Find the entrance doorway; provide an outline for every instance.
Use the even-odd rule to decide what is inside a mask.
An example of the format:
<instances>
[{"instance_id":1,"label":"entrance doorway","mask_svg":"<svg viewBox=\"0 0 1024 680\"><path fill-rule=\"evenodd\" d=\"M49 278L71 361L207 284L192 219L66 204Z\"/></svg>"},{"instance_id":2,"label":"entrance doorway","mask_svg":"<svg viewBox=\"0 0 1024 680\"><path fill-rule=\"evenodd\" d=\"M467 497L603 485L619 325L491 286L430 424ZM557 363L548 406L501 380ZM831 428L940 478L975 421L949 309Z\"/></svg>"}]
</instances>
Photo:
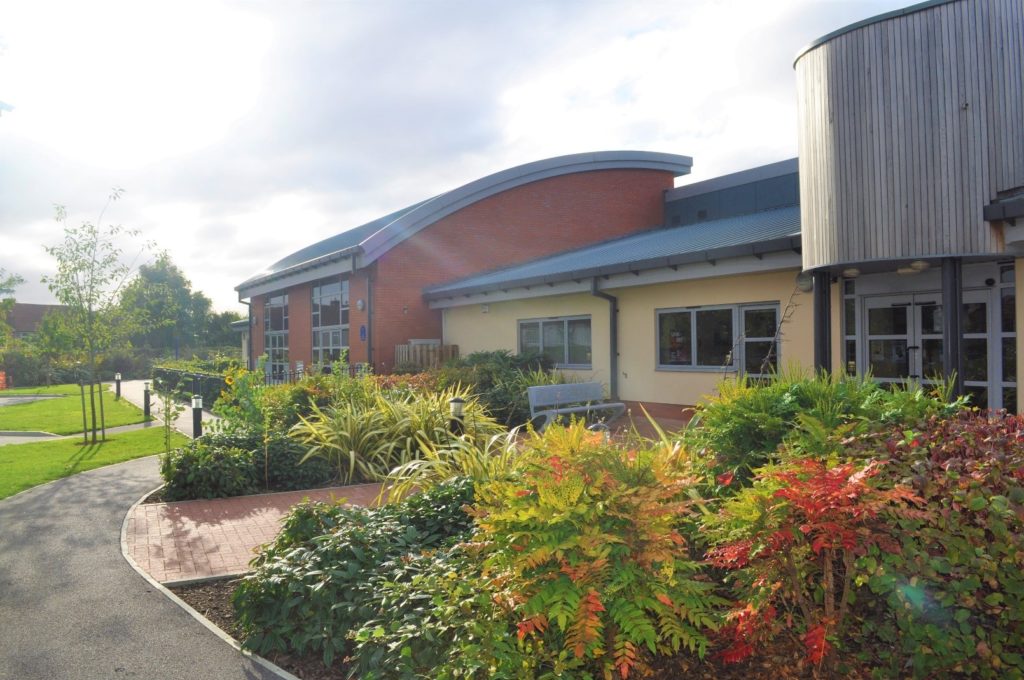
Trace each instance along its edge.
<instances>
[{"instance_id":1,"label":"entrance doorway","mask_svg":"<svg viewBox=\"0 0 1024 680\"><path fill-rule=\"evenodd\" d=\"M878 382L895 383L910 379L931 385L944 374L943 359L943 314L940 291L907 294L864 297L864 363ZM989 352L990 338L997 338L997 334L990 334L989 292L985 290L963 292L961 358L965 391L971 394L973 404L982 407L1001 407L998 372L991 364L990 357L998 361L1000 346Z\"/></svg>"}]
</instances>

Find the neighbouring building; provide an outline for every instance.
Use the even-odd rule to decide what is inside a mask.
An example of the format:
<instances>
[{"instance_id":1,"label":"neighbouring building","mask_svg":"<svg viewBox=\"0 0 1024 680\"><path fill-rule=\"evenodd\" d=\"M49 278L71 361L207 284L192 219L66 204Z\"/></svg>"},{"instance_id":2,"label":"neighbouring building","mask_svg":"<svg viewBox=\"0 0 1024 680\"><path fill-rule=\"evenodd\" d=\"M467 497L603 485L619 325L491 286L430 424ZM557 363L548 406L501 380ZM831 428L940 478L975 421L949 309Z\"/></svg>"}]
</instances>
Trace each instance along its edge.
<instances>
[{"instance_id":1,"label":"neighbouring building","mask_svg":"<svg viewBox=\"0 0 1024 680\"><path fill-rule=\"evenodd\" d=\"M23 303L15 302L8 313L6 323L12 330L13 337L20 339L25 339L30 337L38 331L45 315L66 308L62 305Z\"/></svg>"},{"instance_id":2,"label":"neighbouring building","mask_svg":"<svg viewBox=\"0 0 1024 680\"><path fill-rule=\"evenodd\" d=\"M724 375L759 374L790 366L866 373L883 382L956 375L954 390L969 392L979 405L1018 410L1018 319L1024 312L1015 292L1024 269L1024 4L1019 0L933 0L847 26L814 42L797 56L799 158L675 188L673 179L690 171L689 157L638 152L601 152L545 160L498 173L298 251L237 287L241 298L251 301L251 357L267 354L271 374L326 362L347 347L351 359L385 371L394 366L395 346L424 341L458 346L461 353L497 349L542 351L568 373L605 382L611 395L668 415L712 392Z\"/></svg>"}]
</instances>

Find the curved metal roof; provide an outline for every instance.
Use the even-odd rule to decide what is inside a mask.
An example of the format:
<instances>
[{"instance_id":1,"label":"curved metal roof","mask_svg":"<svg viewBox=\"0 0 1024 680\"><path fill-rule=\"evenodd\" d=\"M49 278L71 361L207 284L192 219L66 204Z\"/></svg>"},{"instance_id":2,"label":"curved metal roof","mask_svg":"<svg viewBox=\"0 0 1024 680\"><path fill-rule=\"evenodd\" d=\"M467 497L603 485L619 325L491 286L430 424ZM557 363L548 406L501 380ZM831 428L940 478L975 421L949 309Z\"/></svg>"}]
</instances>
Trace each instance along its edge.
<instances>
[{"instance_id":1,"label":"curved metal roof","mask_svg":"<svg viewBox=\"0 0 1024 680\"><path fill-rule=\"evenodd\" d=\"M922 11L940 5L956 2L961 0L925 0L925 1L900 9L889 11L848 25L833 31L811 42L800 50L794 58L794 69L796 64L805 54L822 45L840 36L866 26Z\"/></svg>"},{"instance_id":2,"label":"curved metal roof","mask_svg":"<svg viewBox=\"0 0 1024 680\"><path fill-rule=\"evenodd\" d=\"M638 151L603 151L568 155L525 164L483 177L451 191L439 195L305 247L274 263L264 271L235 287L244 297L247 289L348 256L358 257L359 266L367 265L402 241L435 222L467 206L504 191L536 181L574 173L612 169L647 169L671 172L676 176L687 174L692 166L692 158L683 155Z\"/></svg>"},{"instance_id":3,"label":"curved metal roof","mask_svg":"<svg viewBox=\"0 0 1024 680\"><path fill-rule=\"evenodd\" d=\"M553 283L679 265L745 255L754 255L800 247L800 210L798 205L678 227L647 231L537 260L520 265L430 287L424 291L425 299L433 300L526 286Z\"/></svg>"}]
</instances>

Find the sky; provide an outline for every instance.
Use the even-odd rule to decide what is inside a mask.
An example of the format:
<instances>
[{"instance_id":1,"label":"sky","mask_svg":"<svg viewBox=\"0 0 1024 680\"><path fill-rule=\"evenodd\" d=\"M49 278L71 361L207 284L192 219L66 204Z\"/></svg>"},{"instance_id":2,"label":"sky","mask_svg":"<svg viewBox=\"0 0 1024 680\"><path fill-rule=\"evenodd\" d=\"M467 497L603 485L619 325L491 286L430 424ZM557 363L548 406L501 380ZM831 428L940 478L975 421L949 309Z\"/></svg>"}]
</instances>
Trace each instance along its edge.
<instances>
[{"instance_id":1,"label":"sky","mask_svg":"<svg viewBox=\"0 0 1024 680\"><path fill-rule=\"evenodd\" d=\"M633 149L693 156L693 170L679 185L796 156L796 86L792 59L805 44L844 25L911 4L911 0L264 0L235 1L0 0L0 267L26 279L15 293L19 302L54 302L40 278L55 267L43 248L62 240L53 206L66 206L69 222L95 221L114 187L125 190L103 219L142 233L121 247L133 256L145 240L164 250L217 310L245 312L233 287L294 250L491 173L543 158L585 151Z\"/></svg>"}]
</instances>

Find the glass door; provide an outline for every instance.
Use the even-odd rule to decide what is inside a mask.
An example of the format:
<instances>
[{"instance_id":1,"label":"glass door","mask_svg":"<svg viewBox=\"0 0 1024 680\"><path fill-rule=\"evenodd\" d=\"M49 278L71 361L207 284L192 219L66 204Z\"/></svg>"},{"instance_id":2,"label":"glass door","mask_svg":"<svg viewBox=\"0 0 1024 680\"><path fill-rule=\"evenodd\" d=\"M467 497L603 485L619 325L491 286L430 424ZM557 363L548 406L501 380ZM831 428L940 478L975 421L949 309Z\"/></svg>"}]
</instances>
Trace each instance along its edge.
<instances>
[{"instance_id":1,"label":"glass door","mask_svg":"<svg viewBox=\"0 0 1024 680\"><path fill-rule=\"evenodd\" d=\"M864 298L866 365L878 382L895 383L909 379L931 384L944 374L943 359L943 312L940 292ZM990 370L989 361L989 318L988 291L965 291L963 298L962 319L961 359L965 389L972 397L972 404L984 408L991 406L989 395Z\"/></svg>"}]
</instances>

